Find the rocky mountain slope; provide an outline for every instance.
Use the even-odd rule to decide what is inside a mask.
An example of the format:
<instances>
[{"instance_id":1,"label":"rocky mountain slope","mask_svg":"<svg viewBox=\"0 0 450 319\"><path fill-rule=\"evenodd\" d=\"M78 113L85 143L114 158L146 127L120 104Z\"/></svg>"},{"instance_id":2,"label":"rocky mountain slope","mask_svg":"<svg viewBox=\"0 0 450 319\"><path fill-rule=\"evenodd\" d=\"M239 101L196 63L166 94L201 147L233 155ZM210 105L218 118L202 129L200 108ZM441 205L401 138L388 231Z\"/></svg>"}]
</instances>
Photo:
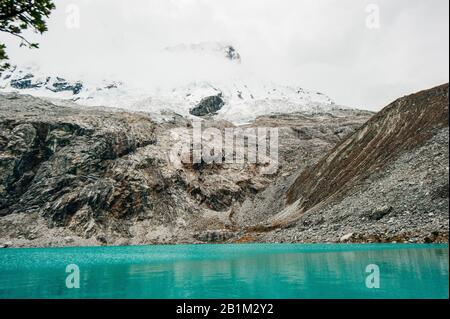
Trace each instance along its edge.
<instances>
[{"instance_id":1,"label":"rocky mountain slope","mask_svg":"<svg viewBox=\"0 0 450 319\"><path fill-rule=\"evenodd\" d=\"M263 174L264 164L207 163L175 165L170 155L180 136L193 125L190 118L171 112L162 113L158 119L146 112L128 112L121 109L57 105L35 97L13 94L0 95L0 246L120 245L129 244L230 242L443 242L448 241L448 84L399 99L374 116L371 112L335 108L323 111L265 115L238 127L245 129L264 127L279 128L279 169L271 175ZM235 124L213 116L202 118L203 128L236 128Z\"/></svg>"},{"instance_id":2,"label":"rocky mountain slope","mask_svg":"<svg viewBox=\"0 0 450 319\"><path fill-rule=\"evenodd\" d=\"M325 241L425 241L448 240L448 205L449 151L448 128L449 86L447 84L399 99L388 106L373 117L356 132L341 142L313 166L303 171L292 184L287 185L282 209L261 223L260 229L279 229L275 234L263 235L264 240Z\"/></svg>"},{"instance_id":3,"label":"rocky mountain slope","mask_svg":"<svg viewBox=\"0 0 450 319\"><path fill-rule=\"evenodd\" d=\"M173 132L192 126L190 120L174 113L167 113L157 121L148 113L130 113L119 109L73 106L57 106L45 100L17 94L7 94L0 97L0 243L16 246L172 243L238 240L244 233L232 217L244 201L253 198L278 179L286 179L293 173L312 163L372 116L371 112L343 109L336 109L327 113L304 113L265 116L244 127L277 127L279 131L280 170L271 175L261 174L261 164L243 164L184 165L178 168L170 159L170 153L175 142ZM235 126L227 121L205 118L202 126L222 129Z\"/></svg>"}]
</instances>

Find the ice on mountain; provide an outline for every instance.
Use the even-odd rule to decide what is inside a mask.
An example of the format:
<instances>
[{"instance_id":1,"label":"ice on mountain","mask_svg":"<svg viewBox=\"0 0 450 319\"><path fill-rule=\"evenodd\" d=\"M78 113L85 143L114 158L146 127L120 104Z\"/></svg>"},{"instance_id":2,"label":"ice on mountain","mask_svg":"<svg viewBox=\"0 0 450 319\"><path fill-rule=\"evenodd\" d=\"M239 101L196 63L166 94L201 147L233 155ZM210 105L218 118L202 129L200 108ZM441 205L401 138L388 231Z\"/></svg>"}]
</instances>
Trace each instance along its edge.
<instances>
[{"instance_id":1,"label":"ice on mountain","mask_svg":"<svg viewBox=\"0 0 450 319\"><path fill-rule=\"evenodd\" d=\"M336 107L329 97L321 93L306 90L297 86L282 85L257 79L242 71L243 64L229 64L230 61L241 61L241 56L234 47L228 44L211 42L193 44L183 44L164 49L165 54L171 52L183 55L193 53L199 55L195 61L208 61L207 66L212 69L211 74L196 81L188 78L179 81L174 74L175 81L168 82L147 70L143 69L141 74L130 73L127 77L115 75L106 79L96 79L88 73L81 77L45 72L36 66L28 67L14 67L0 74L0 92L19 92L49 99L61 99L87 106L105 106L155 114L169 112L189 117L192 110L199 106L203 99L219 95L222 101L219 108L214 108L213 113L216 118L227 120L234 123L245 123L259 116L277 113L314 112L326 111ZM224 70L230 70L229 74L223 75ZM211 60L206 56L215 56Z\"/></svg>"}]
</instances>

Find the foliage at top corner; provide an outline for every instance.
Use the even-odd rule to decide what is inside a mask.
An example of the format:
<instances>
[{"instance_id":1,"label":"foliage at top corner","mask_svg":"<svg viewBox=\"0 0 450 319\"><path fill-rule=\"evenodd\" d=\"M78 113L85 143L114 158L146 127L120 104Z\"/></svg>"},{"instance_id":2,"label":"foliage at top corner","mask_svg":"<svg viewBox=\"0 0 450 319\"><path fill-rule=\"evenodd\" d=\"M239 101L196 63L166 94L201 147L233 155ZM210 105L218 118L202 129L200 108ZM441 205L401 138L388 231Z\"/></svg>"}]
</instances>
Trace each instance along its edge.
<instances>
[{"instance_id":1,"label":"foliage at top corner","mask_svg":"<svg viewBox=\"0 0 450 319\"><path fill-rule=\"evenodd\" d=\"M23 31L28 30L41 34L48 30L47 29L46 18L48 18L51 12L55 7L53 0L0 0L0 31L9 34L18 38L21 40L21 46L25 46L31 48L38 48L38 44L28 41L22 34ZM5 44L0 43L0 73L10 65L4 62L9 59L5 51L6 47Z\"/></svg>"}]
</instances>

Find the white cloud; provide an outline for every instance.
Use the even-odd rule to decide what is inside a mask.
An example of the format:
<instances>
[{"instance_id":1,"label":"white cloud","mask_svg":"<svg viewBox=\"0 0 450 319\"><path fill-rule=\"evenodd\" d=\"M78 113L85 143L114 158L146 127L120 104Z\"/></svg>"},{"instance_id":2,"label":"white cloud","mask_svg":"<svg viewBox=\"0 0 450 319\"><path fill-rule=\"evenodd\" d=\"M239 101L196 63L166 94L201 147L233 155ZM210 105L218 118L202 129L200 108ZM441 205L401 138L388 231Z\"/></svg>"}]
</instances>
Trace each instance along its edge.
<instances>
[{"instance_id":1,"label":"white cloud","mask_svg":"<svg viewBox=\"0 0 450 319\"><path fill-rule=\"evenodd\" d=\"M298 85L326 93L341 104L363 108L378 109L397 97L448 81L449 55L448 29L449 23L447 0L259 0L57 0L57 12L51 16L48 33L42 36L32 36L42 44L39 50L19 49L16 41L5 35L0 36L8 45L8 52L13 61L24 63L31 60L58 73L82 73L88 76L111 77L132 77L144 83L168 83L174 80L181 82L199 78L230 76L238 71L234 68L212 66L213 61L163 58L158 52L163 47L180 43L219 41L233 43L242 56L241 72L251 73L260 78ZM380 7L380 29L367 29L366 24L366 5L372 3ZM80 7L80 28L66 28L67 8L71 3Z\"/></svg>"}]
</instances>

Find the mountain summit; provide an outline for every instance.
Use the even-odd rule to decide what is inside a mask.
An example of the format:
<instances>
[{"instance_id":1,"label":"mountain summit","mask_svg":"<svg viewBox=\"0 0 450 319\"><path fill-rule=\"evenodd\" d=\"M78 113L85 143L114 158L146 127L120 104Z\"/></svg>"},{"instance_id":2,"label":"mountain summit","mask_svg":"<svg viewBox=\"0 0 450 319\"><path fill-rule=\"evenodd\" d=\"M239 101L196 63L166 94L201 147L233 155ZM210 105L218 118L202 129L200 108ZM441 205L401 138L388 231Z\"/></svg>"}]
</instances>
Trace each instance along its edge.
<instances>
[{"instance_id":1,"label":"mountain summit","mask_svg":"<svg viewBox=\"0 0 450 319\"><path fill-rule=\"evenodd\" d=\"M221 56L231 61L239 63L241 62L241 56L236 50L233 45L217 42L199 42L201 43L187 44L180 44L173 46L166 47L165 50L169 52L184 53L188 52L205 54Z\"/></svg>"}]
</instances>

